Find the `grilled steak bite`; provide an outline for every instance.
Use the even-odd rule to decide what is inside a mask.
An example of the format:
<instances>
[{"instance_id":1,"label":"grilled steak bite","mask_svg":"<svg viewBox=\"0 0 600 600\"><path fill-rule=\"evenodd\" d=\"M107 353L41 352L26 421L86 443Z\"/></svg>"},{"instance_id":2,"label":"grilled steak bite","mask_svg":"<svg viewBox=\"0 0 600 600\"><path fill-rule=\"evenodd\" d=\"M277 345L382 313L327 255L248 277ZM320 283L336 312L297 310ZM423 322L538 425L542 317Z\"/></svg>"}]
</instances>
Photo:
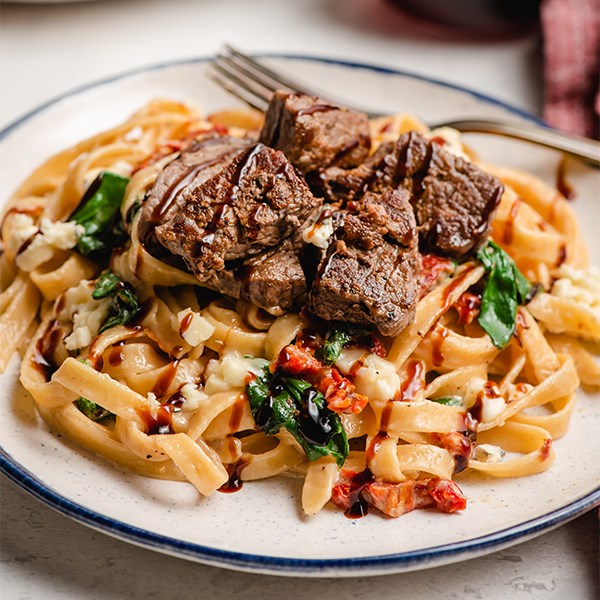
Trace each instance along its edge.
<instances>
[{"instance_id":1,"label":"grilled steak bite","mask_svg":"<svg viewBox=\"0 0 600 600\"><path fill-rule=\"evenodd\" d=\"M249 145L250 140L237 138L232 136L211 134L195 141L182 151L180 156L167 165L159 174L143 203L138 227L140 238L155 255L164 254L164 250L157 241L154 233L155 227L171 219L184 202L189 190L199 185L219 172L236 154Z\"/></svg>"},{"instance_id":2,"label":"grilled steak bite","mask_svg":"<svg viewBox=\"0 0 600 600\"><path fill-rule=\"evenodd\" d=\"M491 217L501 198L503 186L499 179L483 171L472 163L452 154L435 142L429 140L414 132L401 136L398 145L397 177L401 186L410 191L422 246L430 251L460 259L476 250L487 237Z\"/></svg>"},{"instance_id":3,"label":"grilled steak bite","mask_svg":"<svg viewBox=\"0 0 600 600\"><path fill-rule=\"evenodd\" d=\"M319 267L316 279L309 295L308 307L313 314L326 320L336 320L374 326L385 336L398 335L413 319L418 297L418 275L420 267L420 256L413 212L408 201L409 195L405 190L386 190L381 194L367 193L363 198L348 207L350 211L334 235L324 258Z\"/></svg>"},{"instance_id":4,"label":"grilled steak bite","mask_svg":"<svg viewBox=\"0 0 600 600\"><path fill-rule=\"evenodd\" d=\"M269 146L281 150L301 173L320 170L331 165L347 168L358 166L367 156L371 146L371 140L367 115L331 105L315 97L282 91L278 91L273 95L266 114L265 123L261 132L260 141Z\"/></svg>"},{"instance_id":5,"label":"grilled steak bite","mask_svg":"<svg viewBox=\"0 0 600 600\"><path fill-rule=\"evenodd\" d=\"M410 203L414 209L422 250L457 258L468 256L486 239L492 214L498 204L503 191L502 183L496 177L484 172L475 165L447 151L435 141L429 140L416 132L409 132L401 136L396 144L388 143L384 144L360 166L351 170L330 168L311 180L314 189L323 194L330 201L349 200L361 197L367 190L380 191L389 187L407 190L410 194Z\"/></svg>"},{"instance_id":6,"label":"grilled steak bite","mask_svg":"<svg viewBox=\"0 0 600 600\"><path fill-rule=\"evenodd\" d=\"M245 260L237 265L231 264L225 269L214 274L208 284L224 294L250 302L264 309L271 314L280 315L293 309L298 309L306 302L306 279L298 257L289 238L276 247Z\"/></svg>"},{"instance_id":7,"label":"grilled steak bite","mask_svg":"<svg viewBox=\"0 0 600 600\"><path fill-rule=\"evenodd\" d=\"M303 180L299 178L283 153L258 143L244 150L214 176L197 186L190 187L180 200L177 212L168 220L156 228L157 240L172 253L181 257L200 281L207 281L213 274L226 268L226 262L245 258L257 254L290 236L298 237L301 227L322 201L314 197Z\"/></svg>"}]
</instances>

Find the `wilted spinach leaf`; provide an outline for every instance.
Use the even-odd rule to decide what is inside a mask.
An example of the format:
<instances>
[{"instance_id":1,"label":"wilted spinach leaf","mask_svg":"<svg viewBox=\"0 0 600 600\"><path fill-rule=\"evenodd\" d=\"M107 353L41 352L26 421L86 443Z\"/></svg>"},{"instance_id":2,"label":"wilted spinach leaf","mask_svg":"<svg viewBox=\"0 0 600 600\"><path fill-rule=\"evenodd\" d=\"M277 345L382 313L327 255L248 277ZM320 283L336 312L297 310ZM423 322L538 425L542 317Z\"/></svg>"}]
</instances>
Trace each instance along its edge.
<instances>
[{"instance_id":1,"label":"wilted spinach leaf","mask_svg":"<svg viewBox=\"0 0 600 600\"><path fill-rule=\"evenodd\" d=\"M128 283L124 282L115 274L108 269L101 274L96 283L95 288L92 294L92 299L99 300L105 298L110 298L111 300L109 315L107 319L100 329L99 333L117 325L126 324L134 318L141 308L137 298L133 289Z\"/></svg>"},{"instance_id":2,"label":"wilted spinach leaf","mask_svg":"<svg viewBox=\"0 0 600 600\"><path fill-rule=\"evenodd\" d=\"M314 461L323 456L332 456L338 465L342 466L348 454L348 441L339 416L328 408L324 396L304 380L283 376L278 373L271 374L267 365L259 375L247 385L247 391L251 410L258 428L268 434L275 434L283 427L293 435L305 452L309 461Z\"/></svg>"},{"instance_id":3,"label":"wilted spinach leaf","mask_svg":"<svg viewBox=\"0 0 600 600\"><path fill-rule=\"evenodd\" d=\"M80 253L95 260L106 259L114 247L121 245L125 240L125 235L120 210L126 187L130 179L107 171L101 173L91 184L82 199L79 206L70 219L76 222L84 228L84 232L79 236L77 246Z\"/></svg>"},{"instance_id":4,"label":"wilted spinach leaf","mask_svg":"<svg viewBox=\"0 0 600 600\"><path fill-rule=\"evenodd\" d=\"M478 320L483 329L487 332L495 345L500 348L504 348L509 342L514 333L517 309L518 305L526 302L532 287L528 280L523 276L510 256L491 240L477 252L477 257L482 263L487 273Z\"/></svg>"}]
</instances>

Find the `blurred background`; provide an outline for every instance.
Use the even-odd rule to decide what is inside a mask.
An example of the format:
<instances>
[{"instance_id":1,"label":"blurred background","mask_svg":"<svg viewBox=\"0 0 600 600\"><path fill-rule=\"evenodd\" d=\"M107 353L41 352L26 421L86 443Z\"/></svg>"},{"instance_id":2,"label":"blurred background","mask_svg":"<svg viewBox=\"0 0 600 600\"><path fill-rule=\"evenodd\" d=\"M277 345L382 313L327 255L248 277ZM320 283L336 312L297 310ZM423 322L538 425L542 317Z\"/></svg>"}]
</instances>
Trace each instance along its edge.
<instances>
[{"instance_id":1,"label":"blurred background","mask_svg":"<svg viewBox=\"0 0 600 600\"><path fill-rule=\"evenodd\" d=\"M546 118L555 126L589 136L598 136L598 55L600 7L598 0L427 0L173 0L107 0L55 3L39 0L35 3L0 2L1 25L0 58L6 93L2 94L2 118L4 124L51 96L102 77L154 63L214 53L227 40L248 51L318 55L377 63L464 85L508 101Z\"/></svg>"}]
</instances>

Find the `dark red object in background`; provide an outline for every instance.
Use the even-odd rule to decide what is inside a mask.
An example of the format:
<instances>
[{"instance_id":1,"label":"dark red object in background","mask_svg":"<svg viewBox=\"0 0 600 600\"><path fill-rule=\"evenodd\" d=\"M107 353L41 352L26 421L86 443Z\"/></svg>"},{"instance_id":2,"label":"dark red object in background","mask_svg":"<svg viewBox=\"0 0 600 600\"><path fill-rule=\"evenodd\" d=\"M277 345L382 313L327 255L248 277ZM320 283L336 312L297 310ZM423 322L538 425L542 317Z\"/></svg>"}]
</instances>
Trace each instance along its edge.
<instances>
[{"instance_id":1,"label":"dark red object in background","mask_svg":"<svg viewBox=\"0 0 600 600\"><path fill-rule=\"evenodd\" d=\"M600 103L599 80L600 54L600 0L543 0L540 7L544 41L545 75L545 98L544 117L552 126L573 133L597 139L600 137Z\"/></svg>"},{"instance_id":2,"label":"dark red object in background","mask_svg":"<svg viewBox=\"0 0 600 600\"><path fill-rule=\"evenodd\" d=\"M427 33L448 38L483 41L496 41L518 37L532 31L538 22L538 0L388 0L393 4L408 18L415 27Z\"/></svg>"}]
</instances>

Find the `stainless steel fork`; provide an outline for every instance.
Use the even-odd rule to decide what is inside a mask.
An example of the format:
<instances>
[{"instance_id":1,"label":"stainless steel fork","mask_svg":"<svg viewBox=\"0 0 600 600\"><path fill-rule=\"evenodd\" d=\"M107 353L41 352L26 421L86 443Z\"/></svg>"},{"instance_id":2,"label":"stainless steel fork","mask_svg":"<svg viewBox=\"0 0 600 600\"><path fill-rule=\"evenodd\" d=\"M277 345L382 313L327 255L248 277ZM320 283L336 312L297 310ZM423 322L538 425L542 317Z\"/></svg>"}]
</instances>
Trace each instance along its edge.
<instances>
[{"instance_id":1,"label":"stainless steel fork","mask_svg":"<svg viewBox=\"0 0 600 600\"><path fill-rule=\"evenodd\" d=\"M259 111L265 111L274 90L284 89L320 97L338 105L362 112L366 112L371 118L383 115L355 106L350 106L343 100L332 97L265 66L242 52L227 44L223 52L218 54L212 63L208 76L224 89ZM474 132L505 136L533 143L564 152L597 168L600 167L600 143L593 140L561 132L550 128L527 123L493 119L465 119L429 124L432 129L444 126L454 128L462 132Z\"/></svg>"}]
</instances>

